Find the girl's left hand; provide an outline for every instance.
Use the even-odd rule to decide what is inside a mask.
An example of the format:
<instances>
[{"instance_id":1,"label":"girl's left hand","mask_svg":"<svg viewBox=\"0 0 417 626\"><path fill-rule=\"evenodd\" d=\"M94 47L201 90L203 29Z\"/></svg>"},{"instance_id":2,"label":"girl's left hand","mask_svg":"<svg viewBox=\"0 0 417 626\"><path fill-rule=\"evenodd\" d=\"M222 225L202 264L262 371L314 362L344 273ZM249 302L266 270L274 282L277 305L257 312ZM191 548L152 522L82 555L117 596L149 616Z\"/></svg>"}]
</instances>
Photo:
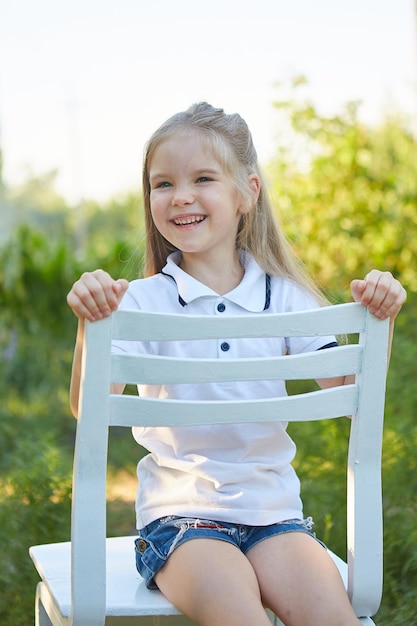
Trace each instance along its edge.
<instances>
[{"instance_id":1,"label":"girl's left hand","mask_svg":"<svg viewBox=\"0 0 417 626\"><path fill-rule=\"evenodd\" d=\"M364 280L353 280L350 285L352 294L355 301L360 303L368 308L372 314L381 319L391 318L393 321L398 314L407 296L406 292L399 281L394 278L390 272L382 272L378 270L373 270L366 275Z\"/></svg>"}]
</instances>

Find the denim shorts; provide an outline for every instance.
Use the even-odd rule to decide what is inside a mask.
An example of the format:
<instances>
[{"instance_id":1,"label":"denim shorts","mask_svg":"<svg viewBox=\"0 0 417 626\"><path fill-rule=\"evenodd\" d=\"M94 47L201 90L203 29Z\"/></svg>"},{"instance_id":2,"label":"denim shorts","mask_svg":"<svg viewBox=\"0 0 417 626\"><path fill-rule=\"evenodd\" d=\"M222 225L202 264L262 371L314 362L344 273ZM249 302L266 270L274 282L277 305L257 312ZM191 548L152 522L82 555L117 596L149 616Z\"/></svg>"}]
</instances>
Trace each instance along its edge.
<instances>
[{"instance_id":1,"label":"denim shorts","mask_svg":"<svg viewBox=\"0 0 417 626\"><path fill-rule=\"evenodd\" d=\"M313 522L311 517L304 520L298 519L292 519L266 526L251 526L203 519L169 516L154 521L139 531L139 536L135 541L136 566L138 571L145 580L148 589L158 589L154 577L163 566L172 552L179 546L189 540L200 538L222 540L230 543L238 548L245 554L255 545L261 541L275 535L291 532L303 532L309 534L325 547L323 543L317 539L315 534L312 530Z\"/></svg>"}]
</instances>

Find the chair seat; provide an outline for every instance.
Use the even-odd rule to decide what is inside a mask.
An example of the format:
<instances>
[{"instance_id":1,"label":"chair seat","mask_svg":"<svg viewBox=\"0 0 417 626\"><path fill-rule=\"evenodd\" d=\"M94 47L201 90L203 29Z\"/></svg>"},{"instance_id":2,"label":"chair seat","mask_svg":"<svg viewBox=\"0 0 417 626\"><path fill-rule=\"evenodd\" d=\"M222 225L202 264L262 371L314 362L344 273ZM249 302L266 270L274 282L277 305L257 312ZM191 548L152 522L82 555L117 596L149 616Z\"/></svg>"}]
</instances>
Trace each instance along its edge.
<instances>
[{"instance_id":1,"label":"chair seat","mask_svg":"<svg viewBox=\"0 0 417 626\"><path fill-rule=\"evenodd\" d=\"M135 568L134 539L133 535L106 539L107 569L107 600L106 615L110 617L157 615L180 615L180 612L159 591L147 589L144 581ZM71 607L71 542L64 542L30 547L30 555L39 574L61 615L65 618L69 618ZM346 586L347 582L347 565L337 556L329 551L339 570Z\"/></svg>"},{"instance_id":2,"label":"chair seat","mask_svg":"<svg viewBox=\"0 0 417 626\"><path fill-rule=\"evenodd\" d=\"M110 538L106 539L107 567L107 606L106 615L111 616L170 615L181 614L159 591L148 590L142 578L137 571L135 566L134 539L133 535L124 537ZM69 617L71 608L71 542L65 542L30 547L30 555L38 572L64 617Z\"/></svg>"}]
</instances>

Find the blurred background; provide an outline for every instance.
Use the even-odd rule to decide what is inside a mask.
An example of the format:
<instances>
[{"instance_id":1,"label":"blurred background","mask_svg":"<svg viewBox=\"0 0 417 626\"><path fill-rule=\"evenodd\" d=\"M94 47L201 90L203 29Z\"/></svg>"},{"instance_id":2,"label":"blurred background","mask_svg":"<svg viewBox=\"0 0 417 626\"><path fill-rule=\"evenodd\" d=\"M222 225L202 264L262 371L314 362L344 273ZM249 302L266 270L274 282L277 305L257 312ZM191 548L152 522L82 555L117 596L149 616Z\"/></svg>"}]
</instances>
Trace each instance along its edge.
<instances>
[{"instance_id":1,"label":"blurred background","mask_svg":"<svg viewBox=\"0 0 417 626\"><path fill-rule=\"evenodd\" d=\"M143 228L140 180L143 147L148 137L167 117L201 99L241 114L250 125L282 227L317 282L335 303L349 299L349 281L376 267L394 272L408 290L408 300L398 320L388 383L384 455L385 575L383 603L376 619L379 626L417 624L416 426L417 324L417 0L257 0L216 0L203 4L189 1L81 0L0 0L0 540L3 553L0 574L0 624L16 626L33 623L33 598L37 578L26 552L31 544L68 539L74 422L68 409L68 387L76 322L65 303L66 294L81 272L99 267L130 280L140 275L143 255ZM344 555L346 423L294 427L306 511L316 519L316 532L336 551ZM142 453L130 437L116 430L112 435L109 492L108 534L134 533L135 464Z\"/></svg>"}]
</instances>

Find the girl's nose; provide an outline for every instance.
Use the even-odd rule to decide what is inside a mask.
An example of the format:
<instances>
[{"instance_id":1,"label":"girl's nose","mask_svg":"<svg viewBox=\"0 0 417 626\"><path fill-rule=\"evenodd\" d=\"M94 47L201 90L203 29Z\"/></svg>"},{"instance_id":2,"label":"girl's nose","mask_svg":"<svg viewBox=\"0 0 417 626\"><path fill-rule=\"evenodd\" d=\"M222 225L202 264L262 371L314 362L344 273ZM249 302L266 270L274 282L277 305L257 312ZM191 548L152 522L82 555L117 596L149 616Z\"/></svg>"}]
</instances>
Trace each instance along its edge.
<instances>
[{"instance_id":1,"label":"girl's nose","mask_svg":"<svg viewBox=\"0 0 417 626\"><path fill-rule=\"evenodd\" d=\"M192 204L194 201L194 195L188 187L182 186L184 187L179 187L175 188L172 198L171 202L173 206L183 206L188 204Z\"/></svg>"}]
</instances>

